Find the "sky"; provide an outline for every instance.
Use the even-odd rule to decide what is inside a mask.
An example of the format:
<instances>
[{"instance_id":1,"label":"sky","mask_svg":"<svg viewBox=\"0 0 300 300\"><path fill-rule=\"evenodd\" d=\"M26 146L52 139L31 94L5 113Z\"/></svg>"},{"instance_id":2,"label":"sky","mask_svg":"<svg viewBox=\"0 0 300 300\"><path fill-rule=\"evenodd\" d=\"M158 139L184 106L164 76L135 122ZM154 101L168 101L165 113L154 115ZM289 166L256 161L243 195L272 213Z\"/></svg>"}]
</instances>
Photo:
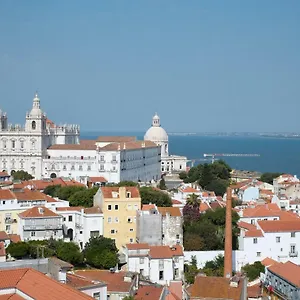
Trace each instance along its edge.
<instances>
[{"instance_id":1,"label":"sky","mask_svg":"<svg viewBox=\"0 0 300 300\"><path fill-rule=\"evenodd\" d=\"M282 131L299 132L300 90L300 0L264 0L238 1L232 0L191 0L187 1L167 0L91 0L87 1L67 0L42 1L38 0L0 0L0 108L8 114L9 122L24 124L25 113L31 109L34 92L38 90L42 108L50 119L59 124L79 124L82 131L145 131L151 124L153 114L157 112L161 118L161 124L169 132L191 132L242 131L253 132Z\"/></svg>"}]
</instances>

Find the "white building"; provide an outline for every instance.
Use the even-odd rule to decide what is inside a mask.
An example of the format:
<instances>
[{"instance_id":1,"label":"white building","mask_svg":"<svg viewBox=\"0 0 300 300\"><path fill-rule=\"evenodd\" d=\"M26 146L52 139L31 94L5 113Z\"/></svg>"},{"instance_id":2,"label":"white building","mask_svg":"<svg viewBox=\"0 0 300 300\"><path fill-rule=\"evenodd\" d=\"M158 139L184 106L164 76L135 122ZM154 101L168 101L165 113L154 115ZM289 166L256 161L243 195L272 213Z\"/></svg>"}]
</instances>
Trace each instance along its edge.
<instances>
[{"instance_id":1,"label":"white building","mask_svg":"<svg viewBox=\"0 0 300 300\"><path fill-rule=\"evenodd\" d=\"M79 126L75 125L71 125L57 126L47 118L40 107L40 100L37 94L35 94L31 111L26 114L25 126L8 124L7 114L0 111L0 169L7 171L10 175L12 171L21 170L27 171L35 177L39 178L44 177L43 160L47 155L47 148L54 144L74 144L79 143Z\"/></svg>"},{"instance_id":2,"label":"white building","mask_svg":"<svg viewBox=\"0 0 300 300\"><path fill-rule=\"evenodd\" d=\"M45 207L40 206L36 206L29 209L19 214L20 221L19 224L19 233L22 241L43 240L47 240L51 238L59 240L59 239L63 239L63 217L55 213L49 209Z\"/></svg>"},{"instance_id":3,"label":"white building","mask_svg":"<svg viewBox=\"0 0 300 300\"><path fill-rule=\"evenodd\" d=\"M82 207L60 207L56 209L56 213L62 216L64 225L65 237L68 241L72 241L77 243L82 250L91 237L95 237L103 235L103 214L99 207L84 208Z\"/></svg>"},{"instance_id":4,"label":"white building","mask_svg":"<svg viewBox=\"0 0 300 300\"><path fill-rule=\"evenodd\" d=\"M169 151L168 138L167 132L161 127L159 115L155 114L152 120L152 125L147 131L144 137L144 141L151 141L155 143L161 147L161 172L170 172L174 171L177 172L186 171L187 158L183 156L173 155L169 155Z\"/></svg>"},{"instance_id":5,"label":"white building","mask_svg":"<svg viewBox=\"0 0 300 300\"><path fill-rule=\"evenodd\" d=\"M149 279L151 282L161 284L163 285L168 284L173 280L178 280L183 279L184 273L184 256L182 247L179 245L168 247L170 246L150 246L147 244L127 244L125 248L125 253L128 271L138 273L145 278Z\"/></svg>"}]
</instances>

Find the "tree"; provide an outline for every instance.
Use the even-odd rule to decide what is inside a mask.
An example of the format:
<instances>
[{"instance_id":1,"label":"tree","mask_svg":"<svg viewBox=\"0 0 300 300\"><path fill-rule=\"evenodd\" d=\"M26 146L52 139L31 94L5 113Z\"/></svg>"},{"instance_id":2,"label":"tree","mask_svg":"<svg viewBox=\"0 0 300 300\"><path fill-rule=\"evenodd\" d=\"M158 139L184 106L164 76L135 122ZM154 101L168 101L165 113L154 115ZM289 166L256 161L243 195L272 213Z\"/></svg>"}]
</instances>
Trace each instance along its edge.
<instances>
[{"instance_id":1,"label":"tree","mask_svg":"<svg viewBox=\"0 0 300 300\"><path fill-rule=\"evenodd\" d=\"M121 299L125 300L134 300L134 297L132 296L127 296Z\"/></svg>"},{"instance_id":2,"label":"tree","mask_svg":"<svg viewBox=\"0 0 300 300\"><path fill-rule=\"evenodd\" d=\"M22 259L20 258L28 257L29 255L29 245L25 242L18 242L16 243L10 243L6 250L8 254L9 254L13 257L17 259Z\"/></svg>"},{"instance_id":3,"label":"tree","mask_svg":"<svg viewBox=\"0 0 300 300\"><path fill-rule=\"evenodd\" d=\"M60 190L61 186L62 185L50 185L48 186L42 191L46 194L52 197L57 197L58 195L58 191Z\"/></svg>"},{"instance_id":4,"label":"tree","mask_svg":"<svg viewBox=\"0 0 300 300\"><path fill-rule=\"evenodd\" d=\"M188 233L184 235L184 247L185 251L201 251L204 247L204 240L197 234L192 233Z\"/></svg>"},{"instance_id":5,"label":"tree","mask_svg":"<svg viewBox=\"0 0 300 300\"><path fill-rule=\"evenodd\" d=\"M29 253L31 258L39 258L43 257L47 258L48 257L55 256L56 252L56 249L50 248L49 247L49 241L45 240L43 241L31 241L27 242L29 247Z\"/></svg>"},{"instance_id":6,"label":"tree","mask_svg":"<svg viewBox=\"0 0 300 300\"><path fill-rule=\"evenodd\" d=\"M197 195L193 193L194 194L190 194L187 199L187 204L191 206L198 206L199 208L200 201L199 197L197 196L199 195Z\"/></svg>"},{"instance_id":7,"label":"tree","mask_svg":"<svg viewBox=\"0 0 300 300\"><path fill-rule=\"evenodd\" d=\"M273 184L273 179L278 177L283 174L281 173L275 173L265 172L267 173L263 173L260 178L259 180L270 184Z\"/></svg>"},{"instance_id":8,"label":"tree","mask_svg":"<svg viewBox=\"0 0 300 300\"><path fill-rule=\"evenodd\" d=\"M79 191L86 190L86 188L81 186L63 186L65 187L61 187L57 192L57 197L60 199L65 200L69 200L70 197L74 194Z\"/></svg>"},{"instance_id":9,"label":"tree","mask_svg":"<svg viewBox=\"0 0 300 300\"><path fill-rule=\"evenodd\" d=\"M159 189L164 190L168 189L167 188L165 181L166 180L162 177L159 183Z\"/></svg>"},{"instance_id":10,"label":"tree","mask_svg":"<svg viewBox=\"0 0 300 300\"><path fill-rule=\"evenodd\" d=\"M185 264L184 269L186 282L189 284L193 284L195 279L195 277L199 271L197 267L197 261L196 256L192 256L191 259L191 263L189 264Z\"/></svg>"},{"instance_id":11,"label":"tree","mask_svg":"<svg viewBox=\"0 0 300 300\"><path fill-rule=\"evenodd\" d=\"M204 266L203 271L207 276L216 276L220 277L223 276L224 270L224 256L220 254L219 255L215 257L212 261L207 261Z\"/></svg>"},{"instance_id":12,"label":"tree","mask_svg":"<svg viewBox=\"0 0 300 300\"><path fill-rule=\"evenodd\" d=\"M179 174L179 178L182 180L184 180L188 178L188 175L186 171L181 172Z\"/></svg>"},{"instance_id":13,"label":"tree","mask_svg":"<svg viewBox=\"0 0 300 300\"><path fill-rule=\"evenodd\" d=\"M187 203L183 208L182 215L183 213L184 224L186 225L192 222L194 222L198 221L200 217L199 204L197 205L190 205Z\"/></svg>"},{"instance_id":14,"label":"tree","mask_svg":"<svg viewBox=\"0 0 300 300\"><path fill-rule=\"evenodd\" d=\"M155 204L160 207L170 207L172 206L172 202L170 196L165 192L160 191L156 190L150 187L141 187L140 189L140 193L142 204L147 204L151 203Z\"/></svg>"},{"instance_id":15,"label":"tree","mask_svg":"<svg viewBox=\"0 0 300 300\"><path fill-rule=\"evenodd\" d=\"M21 170L13 172L12 177L13 175L13 180L18 180L25 181L30 180L34 178L32 175L25 171Z\"/></svg>"},{"instance_id":16,"label":"tree","mask_svg":"<svg viewBox=\"0 0 300 300\"><path fill-rule=\"evenodd\" d=\"M133 181L120 181L120 182L116 184L114 183L110 183L106 184L106 186L111 187L134 187L138 186L138 183L137 183Z\"/></svg>"},{"instance_id":17,"label":"tree","mask_svg":"<svg viewBox=\"0 0 300 300\"><path fill-rule=\"evenodd\" d=\"M72 242L68 242L60 244L57 250L57 256L58 258L70 263L74 265L78 265L82 264L83 260L83 255L80 251L79 246Z\"/></svg>"},{"instance_id":18,"label":"tree","mask_svg":"<svg viewBox=\"0 0 300 300\"><path fill-rule=\"evenodd\" d=\"M230 181L229 180L217 178L218 179L213 179L206 187L207 190L215 192L216 196L222 196L225 194L226 190L230 183Z\"/></svg>"},{"instance_id":19,"label":"tree","mask_svg":"<svg viewBox=\"0 0 300 300\"><path fill-rule=\"evenodd\" d=\"M68 199L70 204L70 206L75 206L92 207L93 205L93 198L96 193L98 189L98 187L92 187L94 188L80 190L71 195Z\"/></svg>"},{"instance_id":20,"label":"tree","mask_svg":"<svg viewBox=\"0 0 300 300\"><path fill-rule=\"evenodd\" d=\"M246 264L243 268L242 266L242 271L246 273L247 277L250 280L248 281L252 281L254 280L260 276L260 273L264 273L265 272L265 268L260 261L257 261L252 264Z\"/></svg>"},{"instance_id":21,"label":"tree","mask_svg":"<svg viewBox=\"0 0 300 300\"><path fill-rule=\"evenodd\" d=\"M115 267L119 261L118 258L118 250L116 247L114 240L108 238L102 237L92 237L89 241L85 246L84 253L85 258L87 263L94 267L102 269L109 269Z\"/></svg>"}]
</instances>

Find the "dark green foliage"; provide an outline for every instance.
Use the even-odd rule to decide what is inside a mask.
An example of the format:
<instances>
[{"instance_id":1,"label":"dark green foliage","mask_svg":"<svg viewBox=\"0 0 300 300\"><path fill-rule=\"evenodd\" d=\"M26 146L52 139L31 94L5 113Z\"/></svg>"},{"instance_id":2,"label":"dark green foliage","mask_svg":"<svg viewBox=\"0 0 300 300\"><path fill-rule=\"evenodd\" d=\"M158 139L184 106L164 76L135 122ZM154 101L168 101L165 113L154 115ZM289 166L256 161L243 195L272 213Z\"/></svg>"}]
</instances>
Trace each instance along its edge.
<instances>
[{"instance_id":1,"label":"dark green foliage","mask_svg":"<svg viewBox=\"0 0 300 300\"><path fill-rule=\"evenodd\" d=\"M164 190L166 190L167 189L166 185L165 180L166 179L162 178L159 183L159 189Z\"/></svg>"},{"instance_id":2,"label":"dark green foliage","mask_svg":"<svg viewBox=\"0 0 300 300\"><path fill-rule=\"evenodd\" d=\"M184 180L188 178L187 172L183 171L184 172L179 173L179 178L182 180Z\"/></svg>"},{"instance_id":3,"label":"dark green foliage","mask_svg":"<svg viewBox=\"0 0 300 300\"><path fill-rule=\"evenodd\" d=\"M150 187L141 187L140 190L140 197L141 195L142 204L147 204L151 203L155 204L160 207L168 207L172 206L172 202L170 197L167 193L156 190Z\"/></svg>"},{"instance_id":4,"label":"dark green foliage","mask_svg":"<svg viewBox=\"0 0 300 300\"><path fill-rule=\"evenodd\" d=\"M123 298L121 299L123 300L134 300L134 297L132 296L127 296Z\"/></svg>"},{"instance_id":5,"label":"dark green foliage","mask_svg":"<svg viewBox=\"0 0 300 300\"><path fill-rule=\"evenodd\" d=\"M31 241L27 242L29 247L29 254L31 258L35 258L48 257L55 256L56 250L55 252L55 248L51 247L49 247L49 241L45 241Z\"/></svg>"},{"instance_id":6,"label":"dark green foliage","mask_svg":"<svg viewBox=\"0 0 300 300\"><path fill-rule=\"evenodd\" d=\"M188 284L193 284L195 279L195 277L198 273L199 271L197 267L197 260L195 256L192 256L191 263L189 264L185 264L184 269L185 275L185 279Z\"/></svg>"},{"instance_id":7,"label":"dark green foliage","mask_svg":"<svg viewBox=\"0 0 300 300\"><path fill-rule=\"evenodd\" d=\"M32 175L25 171L21 170L13 172L12 177L13 175L13 180L18 180L25 181L30 180L34 178Z\"/></svg>"},{"instance_id":8,"label":"dark green foliage","mask_svg":"<svg viewBox=\"0 0 300 300\"><path fill-rule=\"evenodd\" d=\"M43 192L48 195L54 197L58 197L58 192L61 188L61 185L50 185L46 187Z\"/></svg>"},{"instance_id":9,"label":"dark green foliage","mask_svg":"<svg viewBox=\"0 0 300 300\"><path fill-rule=\"evenodd\" d=\"M86 188L81 186L64 186L66 187L61 187L57 192L57 197L60 199L65 200L69 200L70 197L77 192L80 191L86 190Z\"/></svg>"},{"instance_id":10,"label":"dark green foliage","mask_svg":"<svg viewBox=\"0 0 300 300\"><path fill-rule=\"evenodd\" d=\"M23 242L20 242L16 243L9 243L11 244L7 247L6 252L12 256L13 257L17 259L19 259L24 258L29 256L29 246L27 243Z\"/></svg>"},{"instance_id":11,"label":"dark green foliage","mask_svg":"<svg viewBox=\"0 0 300 300\"><path fill-rule=\"evenodd\" d=\"M86 261L91 266L102 269L108 269L112 268L116 266L118 262L118 250L116 247L115 242L111 239L103 237L95 237L90 239L88 243L86 243L84 253Z\"/></svg>"},{"instance_id":12,"label":"dark green foliage","mask_svg":"<svg viewBox=\"0 0 300 300\"><path fill-rule=\"evenodd\" d=\"M117 184L109 183L105 185L109 187L111 186L122 187L127 187L134 186L132 187L138 186L138 183L131 181L121 181Z\"/></svg>"},{"instance_id":13,"label":"dark green foliage","mask_svg":"<svg viewBox=\"0 0 300 300\"><path fill-rule=\"evenodd\" d=\"M278 177L283 174L281 173L274 173L266 172L268 173L263 173L260 178L259 180L270 184L273 184L273 179Z\"/></svg>"},{"instance_id":14,"label":"dark green foliage","mask_svg":"<svg viewBox=\"0 0 300 300\"><path fill-rule=\"evenodd\" d=\"M204 267L202 271L208 276L213 276L222 277L224 272L224 256L222 255L218 255L214 260L206 262Z\"/></svg>"},{"instance_id":15,"label":"dark green foliage","mask_svg":"<svg viewBox=\"0 0 300 300\"><path fill-rule=\"evenodd\" d=\"M68 262L74 265L79 265L83 263L83 255L80 251L79 247L75 243L69 242L67 243L63 243L58 246L56 253L58 258Z\"/></svg>"},{"instance_id":16,"label":"dark green foliage","mask_svg":"<svg viewBox=\"0 0 300 300\"><path fill-rule=\"evenodd\" d=\"M243 268L242 266L242 271L246 273L247 277L250 280L248 281L252 281L256 279L260 276L260 273L264 273L265 272L265 268L260 261L257 261L252 264L246 264Z\"/></svg>"},{"instance_id":17,"label":"dark green foliage","mask_svg":"<svg viewBox=\"0 0 300 300\"><path fill-rule=\"evenodd\" d=\"M220 250L224 250L225 230L226 208L219 208L214 211L210 210L209 209L206 213L199 216L198 220L191 222L187 221L184 217L184 247L186 251L198 250L199 251ZM239 230L237 224L239 217L237 213L233 210L232 216L233 250L238 249L238 238Z\"/></svg>"}]
</instances>

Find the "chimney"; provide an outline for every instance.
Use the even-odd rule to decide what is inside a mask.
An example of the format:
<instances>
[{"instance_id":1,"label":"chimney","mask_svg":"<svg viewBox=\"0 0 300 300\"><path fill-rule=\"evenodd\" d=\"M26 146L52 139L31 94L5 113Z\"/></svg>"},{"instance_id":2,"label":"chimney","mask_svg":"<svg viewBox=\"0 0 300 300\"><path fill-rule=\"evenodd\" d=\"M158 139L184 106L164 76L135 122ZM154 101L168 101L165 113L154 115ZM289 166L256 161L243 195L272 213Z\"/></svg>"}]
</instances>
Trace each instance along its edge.
<instances>
[{"instance_id":1,"label":"chimney","mask_svg":"<svg viewBox=\"0 0 300 300\"><path fill-rule=\"evenodd\" d=\"M232 275L232 190L229 186L227 189L226 214L225 233L225 245L224 264L224 277L229 279Z\"/></svg>"}]
</instances>

